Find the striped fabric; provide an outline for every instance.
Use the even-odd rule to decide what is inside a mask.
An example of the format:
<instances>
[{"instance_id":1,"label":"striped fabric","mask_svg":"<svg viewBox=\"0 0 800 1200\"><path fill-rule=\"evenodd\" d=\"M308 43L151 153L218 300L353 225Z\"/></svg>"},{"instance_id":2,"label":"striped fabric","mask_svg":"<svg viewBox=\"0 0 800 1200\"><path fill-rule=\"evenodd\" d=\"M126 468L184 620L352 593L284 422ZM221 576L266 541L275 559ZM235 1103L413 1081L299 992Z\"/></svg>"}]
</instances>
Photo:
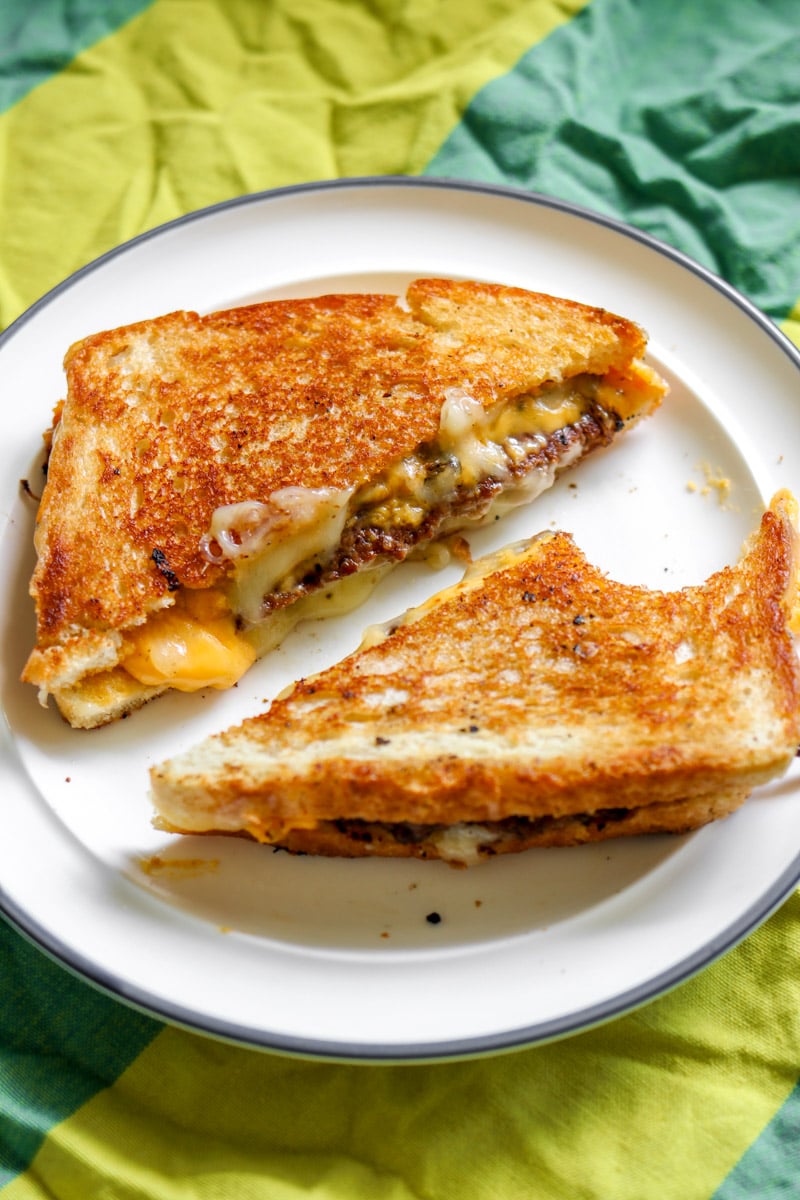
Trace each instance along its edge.
<instances>
[{"instance_id":1,"label":"striped fabric","mask_svg":"<svg viewBox=\"0 0 800 1200\"><path fill-rule=\"evenodd\" d=\"M545 192L623 218L691 254L737 286L800 343L800 15L796 0L464 0L337 0L5 0L0 9L0 321L4 326L63 277L119 242L192 209L247 192L319 178L389 173L487 180ZM800 1195L800 899L795 894L760 930L701 975L638 1012L560 1043L470 1062L394 1067L305 1062L226 1045L166 1025L92 989L0 922L0 1192L13 1200L236 1198L363 1200L528 1200L780 1200Z\"/></svg>"}]
</instances>

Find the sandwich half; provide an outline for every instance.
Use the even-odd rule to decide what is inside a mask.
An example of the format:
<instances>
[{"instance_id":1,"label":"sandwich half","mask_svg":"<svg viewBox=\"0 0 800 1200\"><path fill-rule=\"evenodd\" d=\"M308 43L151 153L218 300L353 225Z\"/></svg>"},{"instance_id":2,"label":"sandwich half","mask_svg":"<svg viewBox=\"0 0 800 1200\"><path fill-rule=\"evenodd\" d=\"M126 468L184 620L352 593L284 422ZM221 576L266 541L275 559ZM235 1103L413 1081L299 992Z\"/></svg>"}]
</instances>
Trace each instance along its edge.
<instances>
[{"instance_id":1,"label":"sandwich half","mask_svg":"<svg viewBox=\"0 0 800 1200\"><path fill-rule=\"evenodd\" d=\"M669 594L614 582L588 563L569 535L549 532L476 563L459 584L443 591L387 628L369 631L356 653L315 677L301 681L266 711L151 770L158 827L175 832L241 834L291 851L342 856L414 856L465 864L534 846L566 846L631 834L687 832L736 810L754 788L786 772L800 744L800 672L794 642L798 579L796 503L788 493L778 493L736 565L721 570L702 584Z\"/></svg>"},{"instance_id":2,"label":"sandwich half","mask_svg":"<svg viewBox=\"0 0 800 1200\"><path fill-rule=\"evenodd\" d=\"M66 357L67 397L56 412L35 540L38 559L31 587L37 610L37 639L22 678L38 687L43 703L51 694L71 725L88 728L113 720L164 690L230 686L299 619L352 607L383 571L423 545L531 499L551 484L556 474L655 408L667 389L642 359L647 339L636 323L566 300L496 285L431 279L412 283L405 297L352 294L258 304L204 316L182 311L92 336L72 346Z\"/></svg>"}]
</instances>

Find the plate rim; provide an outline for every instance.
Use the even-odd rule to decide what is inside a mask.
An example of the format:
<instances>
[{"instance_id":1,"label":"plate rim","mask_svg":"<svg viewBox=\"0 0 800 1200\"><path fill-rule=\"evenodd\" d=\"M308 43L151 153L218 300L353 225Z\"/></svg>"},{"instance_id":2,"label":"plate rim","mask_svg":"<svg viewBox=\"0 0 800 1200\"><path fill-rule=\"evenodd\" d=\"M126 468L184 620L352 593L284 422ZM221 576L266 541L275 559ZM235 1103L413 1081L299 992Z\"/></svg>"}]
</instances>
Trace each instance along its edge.
<instances>
[{"instance_id":1,"label":"plate rim","mask_svg":"<svg viewBox=\"0 0 800 1200\"><path fill-rule=\"evenodd\" d=\"M0 882L0 915L32 944L84 982L152 1018L237 1045L304 1058L353 1063L406 1063L456 1060L509 1052L563 1039L614 1020L673 990L727 953L763 923L785 902L800 880L800 851L755 903L697 950L639 985L601 1001L563 1015L494 1033L425 1042L383 1042L367 1043L279 1034L199 1012L130 982L64 942L14 900ZM160 224L117 245L70 274L30 305L0 335L0 353L19 329L81 280L122 254L175 229L220 213L302 194L392 188L435 192L454 191L512 200L572 216L638 242L692 273L725 297L754 322L800 371L800 351L769 316L720 275L664 241L613 216L540 192L486 182L427 176L375 175L310 181L245 194L205 206ZM3 713L10 742L14 736Z\"/></svg>"},{"instance_id":2,"label":"plate rim","mask_svg":"<svg viewBox=\"0 0 800 1200\"><path fill-rule=\"evenodd\" d=\"M223 211L284 198L289 195L316 192L391 187L439 191L452 190L516 200L571 215L605 227L651 248L704 280L752 318L800 369L800 350L767 314L737 288L704 264L654 235L613 216L561 198L518 187L446 177L395 175L365 175L323 180L315 180L247 193L210 204L173 218L120 243L75 270L37 299L0 332L0 348L18 328L80 279L131 249L172 230Z\"/></svg>"},{"instance_id":3,"label":"plate rim","mask_svg":"<svg viewBox=\"0 0 800 1200\"><path fill-rule=\"evenodd\" d=\"M756 903L723 932L674 966L631 989L567 1015L497 1033L419 1043L374 1042L369 1044L259 1032L233 1021L212 1017L164 999L144 988L130 985L123 977L101 968L80 952L76 952L25 913L0 887L0 913L26 940L81 981L146 1016L200 1035L256 1050L312 1060L350 1064L412 1064L465 1060L534 1048L585 1033L631 1013L683 985L732 950L771 917L791 895L800 879L800 852L767 892L768 904Z\"/></svg>"}]
</instances>

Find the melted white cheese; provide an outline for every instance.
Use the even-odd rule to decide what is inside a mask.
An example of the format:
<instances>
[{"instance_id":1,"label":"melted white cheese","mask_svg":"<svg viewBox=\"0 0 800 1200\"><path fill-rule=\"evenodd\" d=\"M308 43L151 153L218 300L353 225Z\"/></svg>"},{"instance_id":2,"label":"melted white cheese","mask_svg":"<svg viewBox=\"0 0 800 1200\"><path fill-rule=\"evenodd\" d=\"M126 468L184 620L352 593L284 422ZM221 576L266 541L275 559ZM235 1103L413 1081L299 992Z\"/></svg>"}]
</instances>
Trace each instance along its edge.
<instances>
[{"instance_id":1,"label":"melted white cheese","mask_svg":"<svg viewBox=\"0 0 800 1200\"><path fill-rule=\"evenodd\" d=\"M477 823L459 823L432 834L430 839L435 845L442 859L446 861L460 863L469 866L481 861L480 848L498 840L500 835Z\"/></svg>"},{"instance_id":2,"label":"melted white cheese","mask_svg":"<svg viewBox=\"0 0 800 1200\"><path fill-rule=\"evenodd\" d=\"M274 492L267 503L247 501L218 508L213 515L209 532L204 540L207 553L218 553L234 562L234 573L230 599L232 609L248 623L254 624L263 619L263 598L276 590L286 590L296 582L292 576L300 565L315 559L329 557L340 541L352 493L346 490L287 487Z\"/></svg>"}]
</instances>

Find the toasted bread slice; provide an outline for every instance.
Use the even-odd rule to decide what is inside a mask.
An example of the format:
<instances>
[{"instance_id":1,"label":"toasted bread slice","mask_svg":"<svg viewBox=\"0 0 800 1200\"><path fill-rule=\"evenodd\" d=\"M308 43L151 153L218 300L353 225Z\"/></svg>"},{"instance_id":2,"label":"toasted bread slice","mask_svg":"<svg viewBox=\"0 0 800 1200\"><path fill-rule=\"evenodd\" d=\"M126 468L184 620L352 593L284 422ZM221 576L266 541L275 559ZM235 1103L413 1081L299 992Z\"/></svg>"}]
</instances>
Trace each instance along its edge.
<instances>
[{"instance_id":1,"label":"toasted bread slice","mask_svg":"<svg viewBox=\"0 0 800 1200\"><path fill-rule=\"evenodd\" d=\"M732 811L758 786L786 771L800 743L800 675L793 637L798 581L796 503L788 493L778 493L736 565L719 571L703 584L669 594L614 582L588 563L566 532L547 533L474 564L461 583L443 591L390 627L369 632L359 650L338 665L300 683L263 713L152 770L152 789L160 827L181 832L242 833L274 845L317 854L414 856L464 863L530 846L570 845L625 834L688 831Z\"/></svg>"},{"instance_id":2,"label":"toasted bread slice","mask_svg":"<svg viewBox=\"0 0 800 1200\"><path fill-rule=\"evenodd\" d=\"M38 561L32 583L38 618L37 643L23 674L78 727L101 725L164 690L229 686L298 619L359 601L363 592L346 581L365 572L370 580L422 544L534 496L552 482L555 474L658 405L666 386L641 360L646 339L638 325L599 309L498 285L423 279L410 286L404 303L394 296L353 294L259 304L204 316L181 312L92 336L73 346L66 356L67 399L57 413L36 536Z\"/></svg>"}]
</instances>

